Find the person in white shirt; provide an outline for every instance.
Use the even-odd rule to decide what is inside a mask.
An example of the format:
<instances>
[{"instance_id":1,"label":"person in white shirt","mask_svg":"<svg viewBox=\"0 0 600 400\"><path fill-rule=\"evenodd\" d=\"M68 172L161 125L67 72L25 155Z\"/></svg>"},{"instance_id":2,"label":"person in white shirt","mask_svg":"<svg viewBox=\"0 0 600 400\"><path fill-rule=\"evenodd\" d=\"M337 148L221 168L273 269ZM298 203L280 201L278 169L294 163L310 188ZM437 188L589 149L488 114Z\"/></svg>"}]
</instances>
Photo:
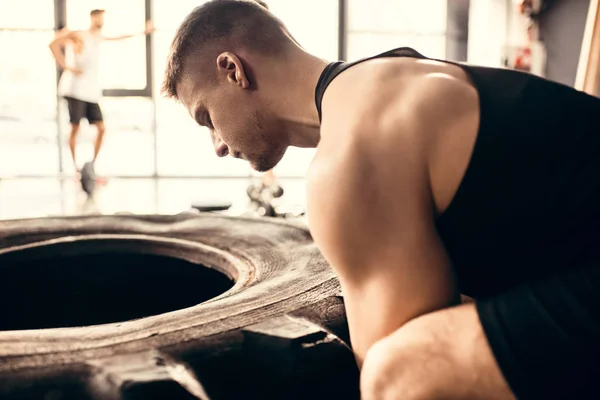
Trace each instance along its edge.
<instances>
[{"instance_id":1,"label":"person in white shirt","mask_svg":"<svg viewBox=\"0 0 600 400\"><path fill-rule=\"evenodd\" d=\"M102 112L99 103L102 93L99 77L100 44L106 40L121 40L135 36L134 34L111 37L104 37L101 32L104 24L104 10L95 9L90 12L90 29L83 31L71 31L65 28L61 31L49 45L59 67L63 70L58 87L59 96L65 98L68 104L68 108L71 128L69 142L73 162L77 171L79 171L76 156L76 144L81 120L85 118L91 125L95 125L97 129L97 136L95 140L93 162L95 162L102 145L105 132ZM149 20L143 33L147 35L155 30ZM65 48L65 55L61 50Z\"/></svg>"}]
</instances>

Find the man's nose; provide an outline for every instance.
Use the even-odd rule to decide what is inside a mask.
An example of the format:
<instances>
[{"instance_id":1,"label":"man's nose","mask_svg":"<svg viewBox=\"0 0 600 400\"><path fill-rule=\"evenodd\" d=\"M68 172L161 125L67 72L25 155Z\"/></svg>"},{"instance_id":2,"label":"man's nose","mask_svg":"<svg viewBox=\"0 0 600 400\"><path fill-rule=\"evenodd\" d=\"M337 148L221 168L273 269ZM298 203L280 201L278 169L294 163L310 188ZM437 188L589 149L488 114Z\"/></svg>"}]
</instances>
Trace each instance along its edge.
<instances>
[{"instance_id":1,"label":"man's nose","mask_svg":"<svg viewBox=\"0 0 600 400\"><path fill-rule=\"evenodd\" d=\"M229 150L227 145L221 140L215 132L216 131L212 130L210 132L211 141L212 140L215 151L218 157L224 157L228 155L229 154Z\"/></svg>"},{"instance_id":2,"label":"man's nose","mask_svg":"<svg viewBox=\"0 0 600 400\"><path fill-rule=\"evenodd\" d=\"M215 151L218 157L224 157L228 155L229 154L229 150L227 145L218 139L214 142Z\"/></svg>"}]
</instances>

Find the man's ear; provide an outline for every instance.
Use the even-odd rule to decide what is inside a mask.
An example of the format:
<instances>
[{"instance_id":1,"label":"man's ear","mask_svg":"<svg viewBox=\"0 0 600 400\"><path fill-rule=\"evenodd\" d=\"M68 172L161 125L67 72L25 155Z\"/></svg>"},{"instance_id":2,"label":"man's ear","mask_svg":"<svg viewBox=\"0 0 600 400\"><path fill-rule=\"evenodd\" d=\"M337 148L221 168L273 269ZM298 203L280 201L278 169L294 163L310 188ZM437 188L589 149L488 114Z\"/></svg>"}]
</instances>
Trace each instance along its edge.
<instances>
[{"instance_id":1,"label":"man's ear","mask_svg":"<svg viewBox=\"0 0 600 400\"><path fill-rule=\"evenodd\" d=\"M247 89L251 86L241 61L236 55L230 52L224 52L219 55L217 59L217 67L220 74L226 77L227 81L241 87L242 89Z\"/></svg>"}]
</instances>

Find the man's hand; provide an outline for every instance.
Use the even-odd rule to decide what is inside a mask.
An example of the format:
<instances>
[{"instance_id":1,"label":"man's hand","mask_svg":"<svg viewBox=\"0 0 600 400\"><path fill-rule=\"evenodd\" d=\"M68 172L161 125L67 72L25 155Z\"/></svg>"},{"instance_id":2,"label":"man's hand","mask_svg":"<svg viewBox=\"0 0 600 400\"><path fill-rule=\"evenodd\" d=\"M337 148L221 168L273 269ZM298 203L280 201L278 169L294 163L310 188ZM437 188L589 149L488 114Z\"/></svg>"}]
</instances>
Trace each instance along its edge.
<instances>
[{"instance_id":1,"label":"man's hand","mask_svg":"<svg viewBox=\"0 0 600 400\"><path fill-rule=\"evenodd\" d=\"M132 34L122 35L114 37L104 37L104 40L111 41L123 40L126 39L131 38L140 34L140 33L136 33L138 34ZM142 33L144 35L148 35L154 32L156 30L155 29L151 20L147 20L146 23L144 31Z\"/></svg>"},{"instance_id":2,"label":"man's hand","mask_svg":"<svg viewBox=\"0 0 600 400\"><path fill-rule=\"evenodd\" d=\"M66 66L65 71L69 71L73 73L76 76L80 76L83 72L84 71L79 68L73 67L67 67Z\"/></svg>"},{"instance_id":3,"label":"man's hand","mask_svg":"<svg viewBox=\"0 0 600 400\"><path fill-rule=\"evenodd\" d=\"M66 28L61 31L49 45L51 51L55 58L58 65L61 69L66 70L70 69L65 64L65 58L61 50L69 41L76 47L76 52L80 51L82 45L80 37L76 31L70 31ZM82 72L76 68L74 68L80 72L77 73L71 69L76 75L80 74Z\"/></svg>"},{"instance_id":4,"label":"man's hand","mask_svg":"<svg viewBox=\"0 0 600 400\"><path fill-rule=\"evenodd\" d=\"M144 31L144 35L148 35L152 33L156 30L151 20L147 20L146 22L146 26Z\"/></svg>"}]
</instances>

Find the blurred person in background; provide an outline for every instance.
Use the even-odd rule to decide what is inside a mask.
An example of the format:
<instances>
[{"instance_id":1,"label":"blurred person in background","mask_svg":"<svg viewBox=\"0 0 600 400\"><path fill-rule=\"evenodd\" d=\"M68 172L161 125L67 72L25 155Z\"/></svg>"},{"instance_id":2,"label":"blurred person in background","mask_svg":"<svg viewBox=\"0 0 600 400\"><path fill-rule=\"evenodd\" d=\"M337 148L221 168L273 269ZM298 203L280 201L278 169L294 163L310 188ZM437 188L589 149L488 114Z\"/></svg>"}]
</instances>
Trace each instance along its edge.
<instances>
[{"instance_id":1,"label":"blurred person in background","mask_svg":"<svg viewBox=\"0 0 600 400\"><path fill-rule=\"evenodd\" d=\"M49 45L58 65L63 70L58 87L58 94L67 100L71 128L69 140L69 145L75 169L79 172L76 155L76 149L77 137L80 130L80 121L85 118L91 125L95 125L97 129L92 165L96 160L102 145L105 132L105 127L99 101L102 95L99 76L100 58L100 44L105 41L128 39L138 34L132 34L110 37L104 37L101 32L104 24L104 10L95 9L90 12L90 26L88 30L82 31L72 31L65 27L58 31L56 37ZM145 30L139 34L149 35L154 29L151 22L147 21ZM62 49L66 50L64 55Z\"/></svg>"}]
</instances>

